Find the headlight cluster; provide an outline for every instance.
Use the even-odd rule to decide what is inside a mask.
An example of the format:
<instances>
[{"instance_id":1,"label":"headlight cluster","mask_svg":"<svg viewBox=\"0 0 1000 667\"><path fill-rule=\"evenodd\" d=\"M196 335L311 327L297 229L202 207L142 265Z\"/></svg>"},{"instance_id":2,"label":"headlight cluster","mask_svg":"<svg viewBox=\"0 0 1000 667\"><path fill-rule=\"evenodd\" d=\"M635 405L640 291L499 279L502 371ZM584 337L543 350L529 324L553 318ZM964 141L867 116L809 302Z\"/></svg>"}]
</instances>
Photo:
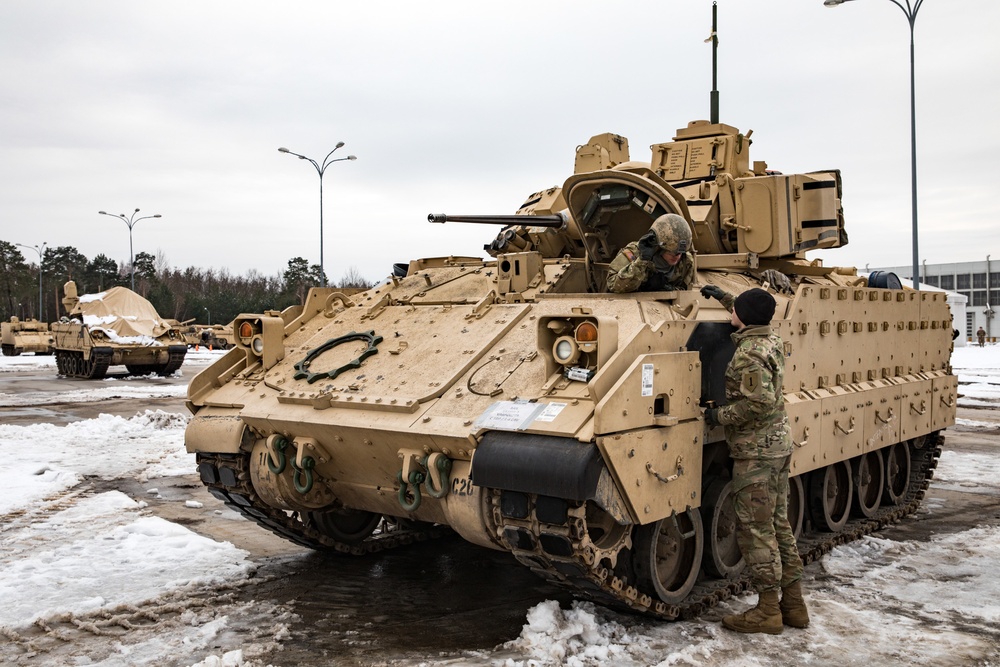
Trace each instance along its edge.
<instances>
[{"instance_id":1,"label":"headlight cluster","mask_svg":"<svg viewBox=\"0 0 1000 667\"><path fill-rule=\"evenodd\" d=\"M580 361L581 356L593 354L597 350L598 330L597 325L593 321L585 320L576 325L572 335L560 335L553 344L553 357L560 364L566 366L576 365ZM571 327L571 323L565 323L567 329Z\"/></svg>"},{"instance_id":2,"label":"headlight cluster","mask_svg":"<svg viewBox=\"0 0 1000 667\"><path fill-rule=\"evenodd\" d=\"M245 320L239 324L238 333L241 344L251 349L254 354L261 356L264 350L264 345L259 324L249 320Z\"/></svg>"},{"instance_id":3,"label":"headlight cluster","mask_svg":"<svg viewBox=\"0 0 1000 667\"><path fill-rule=\"evenodd\" d=\"M546 375L550 377L555 373L572 381L589 382L615 352L617 348L618 324L614 316L600 316L585 308L573 308L571 312L564 315L541 317L538 323L538 350L546 359Z\"/></svg>"},{"instance_id":4,"label":"headlight cluster","mask_svg":"<svg viewBox=\"0 0 1000 667\"><path fill-rule=\"evenodd\" d=\"M248 351L250 355L259 359L265 371L269 369L284 358L285 353L284 344L284 322L280 315L272 311L261 315L239 315L234 321L234 330L237 346Z\"/></svg>"}]
</instances>

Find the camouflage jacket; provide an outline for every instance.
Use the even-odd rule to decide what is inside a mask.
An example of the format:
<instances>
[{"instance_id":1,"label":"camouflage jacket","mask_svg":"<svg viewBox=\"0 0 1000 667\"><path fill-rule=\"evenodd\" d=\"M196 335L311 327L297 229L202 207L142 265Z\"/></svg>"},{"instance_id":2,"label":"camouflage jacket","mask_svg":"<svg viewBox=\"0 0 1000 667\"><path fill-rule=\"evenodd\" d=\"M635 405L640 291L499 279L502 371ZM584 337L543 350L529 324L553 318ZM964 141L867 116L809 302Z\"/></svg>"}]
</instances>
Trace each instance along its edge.
<instances>
[{"instance_id":1,"label":"camouflage jacket","mask_svg":"<svg viewBox=\"0 0 1000 667\"><path fill-rule=\"evenodd\" d=\"M750 326L732 334L732 338L736 345L736 351L726 370L725 383L727 404L718 409L718 420L724 427L731 457L735 459L766 459L786 457L792 453L792 445L782 390L784 367L783 345L780 337L767 326Z\"/></svg>"},{"instance_id":2,"label":"camouflage jacket","mask_svg":"<svg viewBox=\"0 0 1000 667\"><path fill-rule=\"evenodd\" d=\"M692 253L685 253L676 265L671 266L657 254L652 261L643 260L639 255L638 242L632 242L625 246L617 255L609 266L607 281L608 290L615 293L625 293L637 291L656 291L687 290L694 280L694 263Z\"/></svg>"}]
</instances>

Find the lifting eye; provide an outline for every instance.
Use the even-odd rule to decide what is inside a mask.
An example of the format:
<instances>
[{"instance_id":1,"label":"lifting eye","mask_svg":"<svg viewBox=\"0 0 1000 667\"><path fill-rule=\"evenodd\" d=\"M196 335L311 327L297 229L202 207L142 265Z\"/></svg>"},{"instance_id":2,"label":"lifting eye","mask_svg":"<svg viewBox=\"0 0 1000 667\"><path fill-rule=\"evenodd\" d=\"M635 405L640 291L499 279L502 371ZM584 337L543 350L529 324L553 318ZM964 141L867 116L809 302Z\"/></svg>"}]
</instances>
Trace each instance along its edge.
<instances>
[{"instance_id":1,"label":"lifting eye","mask_svg":"<svg viewBox=\"0 0 1000 667\"><path fill-rule=\"evenodd\" d=\"M575 333L575 337L577 341L582 343L587 342L596 342L598 338L598 332L597 327L593 322L585 321L578 326Z\"/></svg>"}]
</instances>

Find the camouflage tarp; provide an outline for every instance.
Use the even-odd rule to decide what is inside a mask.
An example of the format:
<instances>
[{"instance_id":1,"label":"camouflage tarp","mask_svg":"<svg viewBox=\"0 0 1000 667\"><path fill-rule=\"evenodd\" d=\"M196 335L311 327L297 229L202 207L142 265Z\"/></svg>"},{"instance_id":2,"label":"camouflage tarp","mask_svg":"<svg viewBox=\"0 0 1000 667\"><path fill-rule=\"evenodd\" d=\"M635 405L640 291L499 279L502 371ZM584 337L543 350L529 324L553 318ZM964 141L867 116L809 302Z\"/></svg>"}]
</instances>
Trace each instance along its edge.
<instances>
[{"instance_id":1,"label":"camouflage tarp","mask_svg":"<svg viewBox=\"0 0 1000 667\"><path fill-rule=\"evenodd\" d=\"M95 294L80 295L79 301L71 316L82 318L83 323L92 328L98 328L115 333L118 337L127 338L141 336L155 338L166 332L170 328L160 317L150 302L139 295L124 287L114 287L106 291Z\"/></svg>"}]
</instances>

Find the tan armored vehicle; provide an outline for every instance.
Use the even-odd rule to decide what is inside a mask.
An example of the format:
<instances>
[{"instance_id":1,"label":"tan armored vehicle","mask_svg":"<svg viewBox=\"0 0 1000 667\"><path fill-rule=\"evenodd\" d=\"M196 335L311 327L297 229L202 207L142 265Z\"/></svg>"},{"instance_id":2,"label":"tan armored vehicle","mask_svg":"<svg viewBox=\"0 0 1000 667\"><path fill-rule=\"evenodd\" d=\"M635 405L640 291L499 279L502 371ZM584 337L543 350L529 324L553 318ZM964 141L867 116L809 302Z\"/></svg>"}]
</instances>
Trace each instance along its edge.
<instances>
[{"instance_id":1,"label":"tan armored vehicle","mask_svg":"<svg viewBox=\"0 0 1000 667\"><path fill-rule=\"evenodd\" d=\"M162 321L168 326L177 329L180 333L184 341L189 347L200 343L200 333L198 329L198 325L194 324L196 318L192 318L184 321L180 321L172 318L167 318Z\"/></svg>"},{"instance_id":2,"label":"tan armored vehicle","mask_svg":"<svg viewBox=\"0 0 1000 667\"><path fill-rule=\"evenodd\" d=\"M24 352L32 352L38 355L44 355L51 354L53 340L48 324L31 318L23 321L16 317L12 317L9 322L0 323L0 347L4 356L17 356Z\"/></svg>"},{"instance_id":3,"label":"tan armored vehicle","mask_svg":"<svg viewBox=\"0 0 1000 667\"><path fill-rule=\"evenodd\" d=\"M124 287L114 287L98 294L78 295L75 281L65 283L63 303L68 315L52 325L57 366L60 375L95 379L103 378L111 365L125 365L129 373L136 375L149 374L169 375L180 367L186 354L187 346L180 331L163 321L146 299Z\"/></svg>"},{"instance_id":4,"label":"tan armored vehicle","mask_svg":"<svg viewBox=\"0 0 1000 667\"><path fill-rule=\"evenodd\" d=\"M198 345L205 346L211 349L225 350L233 347L234 343L235 335L233 331L232 323L225 325L218 324L214 325L198 325Z\"/></svg>"},{"instance_id":5,"label":"tan armored vehicle","mask_svg":"<svg viewBox=\"0 0 1000 667\"><path fill-rule=\"evenodd\" d=\"M918 506L941 451L943 429L954 423L957 380L949 365L953 322L943 294L870 284L852 268L833 268L805 259L805 251L846 244L839 171L783 175L749 159L750 138L730 125L691 122L635 162L623 137L604 133L577 148L574 173L561 185L530 195L514 216L430 218L509 225L487 247L492 260L454 256L415 260L390 281L354 297L314 288L303 306L236 317L236 346L190 383L186 449L196 453L201 477L212 493L262 526L306 547L362 555L451 529L475 545L508 551L537 574L600 603L668 619L693 615L748 586L735 537L730 486L731 463L721 428L706 429L703 406L725 402L723 372L734 350L728 312L697 290L712 283L735 295L754 286L772 290L778 304L773 326L783 339L786 357L785 398L795 446L789 512L806 563L838 544L898 520ZM605 289L608 265L625 244L639 239L665 212L682 215L693 231L697 280L690 290L612 294Z\"/></svg>"},{"instance_id":6,"label":"tan armored vehicle","mask_svg":"<svg viewBox=\"0 0 1000 667\"><path fill-rule=\"evenodd\" d=\"M172 319L164 320L169 325L178 329L183 337L185 343L190 347L206 346L212 349L219 349L224 350L233 346L234 334L232 330L232 322L228 325L208 325L196 324L194 318L181 322Z\"/></svg>"}]
</instances>

